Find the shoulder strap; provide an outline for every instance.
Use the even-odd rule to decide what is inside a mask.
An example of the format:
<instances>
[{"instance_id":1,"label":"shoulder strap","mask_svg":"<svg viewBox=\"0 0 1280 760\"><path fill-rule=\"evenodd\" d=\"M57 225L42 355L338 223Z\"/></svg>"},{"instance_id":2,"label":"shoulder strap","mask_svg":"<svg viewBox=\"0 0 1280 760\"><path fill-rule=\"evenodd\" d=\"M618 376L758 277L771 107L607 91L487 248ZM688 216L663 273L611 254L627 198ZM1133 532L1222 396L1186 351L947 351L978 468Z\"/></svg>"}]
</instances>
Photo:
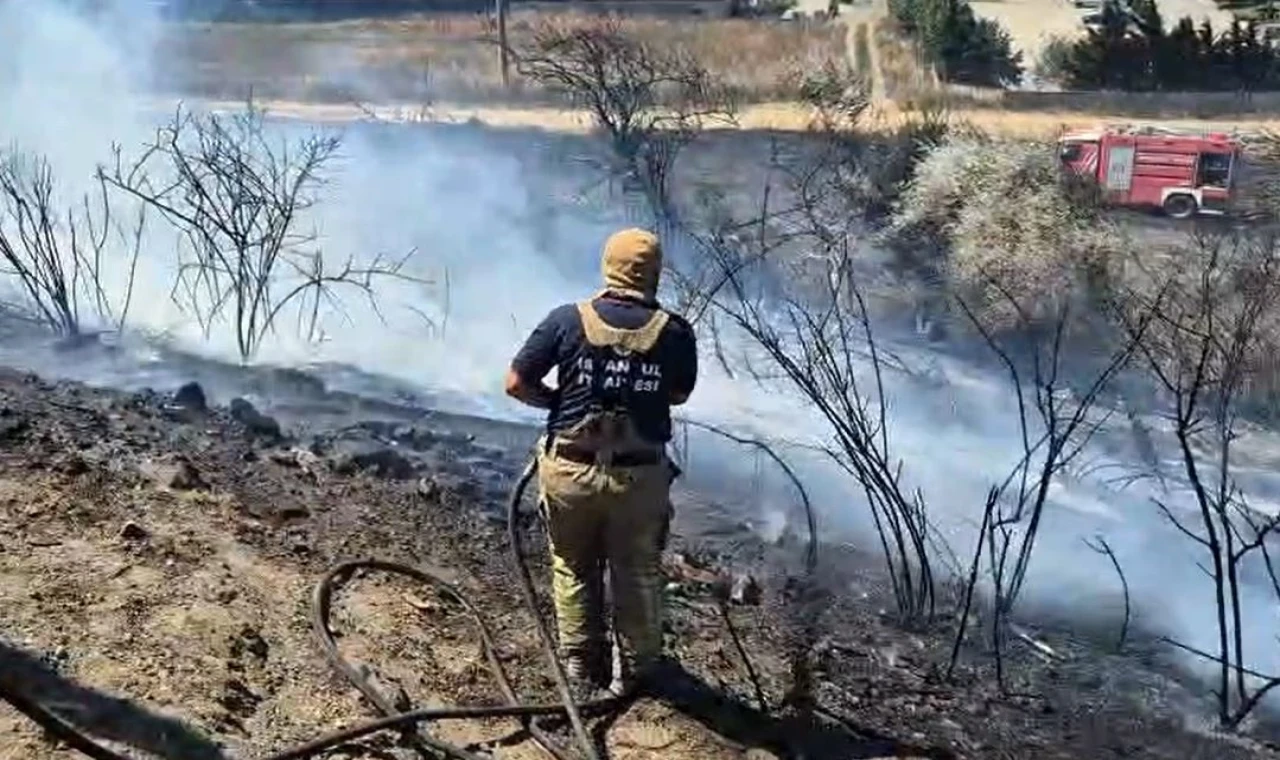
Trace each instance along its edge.
<instances>
[{"instance_id":1,"label":"shoulder strap","mask_svg":"<svg viewBox=\"0 0 1280 760\"><path fill-rule=\"evenodd\" d=\"M616 346L628 352L637 353L645 352L653 348L670 318L670 314L659 307L645 325L635 329L618 328L608 324L601 318L590 299L577 304L585 338L592 346Z\"/></svg>"}]
</instances>

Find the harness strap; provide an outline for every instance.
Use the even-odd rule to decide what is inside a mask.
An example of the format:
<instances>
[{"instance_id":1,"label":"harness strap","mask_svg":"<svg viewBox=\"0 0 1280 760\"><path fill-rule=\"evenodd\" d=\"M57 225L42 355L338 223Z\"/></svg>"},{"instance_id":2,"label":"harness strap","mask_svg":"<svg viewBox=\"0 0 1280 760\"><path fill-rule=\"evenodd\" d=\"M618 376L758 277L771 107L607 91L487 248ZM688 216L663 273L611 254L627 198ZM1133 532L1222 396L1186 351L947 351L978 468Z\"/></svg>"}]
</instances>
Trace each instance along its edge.
<instances>
[{"instance_id":1,"label":"harness strap","mask_svg":"<svg viewBox=\"0 0 1280 760\"><path fill-rule=\"evenodd\" d=\"M570 446L581 443L598 463L603 458L611 461L615 456L630 457L630 447L647 452L652 449L639 439L631 415L630 402L634 385L642 379L640 355L650 351L657 343L670 318L669 313L659 307L645 324L635 329L617 328L605 322L590 299L577 304L585 342L594 349L613 349L619 359L628 363L628 370L622 382L607 389L603 387L606 375L602 367L596 367L592 377L592 399L587 416L570 429L544 439L548 455L562 447L552 442ZM610 361L604 357L598 357L598 361Z\"/></svg>"},{"instance_id":2,"label":"harness strap","mask_svg":"<svg viewBox=\"0 0 1280 760\"><path fill-rule=\"evenodd\" d=\"M671 315L661 308L657 309L647 323L639 328L633 329L618 328L610 325L601 318L591 301L580 301L577 305L587 343L598 347L615 346L629 353L642 353L651 350L656 344Z\"/></svg>"}]
</instances>

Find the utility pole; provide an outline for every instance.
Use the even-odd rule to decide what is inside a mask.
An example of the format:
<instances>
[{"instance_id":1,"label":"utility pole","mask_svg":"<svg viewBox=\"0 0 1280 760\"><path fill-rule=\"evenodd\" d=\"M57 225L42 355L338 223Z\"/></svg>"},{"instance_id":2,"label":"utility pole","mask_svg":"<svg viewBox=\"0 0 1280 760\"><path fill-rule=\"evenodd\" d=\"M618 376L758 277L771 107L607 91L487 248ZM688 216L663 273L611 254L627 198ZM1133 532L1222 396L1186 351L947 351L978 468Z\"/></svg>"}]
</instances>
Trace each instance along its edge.
<instances>
[{"instance_id":1,"label":"utility pole","mask_svg":"<svg viewBox=\"0 0 1280 760\"><path fill-rule=\"evenodd\" d=\"M509 87L509 56L507 32L507 24L508 0L495 0L497 8L498 39L500 54L501 82L504 90Z\"/></svg>"}]
</instances>

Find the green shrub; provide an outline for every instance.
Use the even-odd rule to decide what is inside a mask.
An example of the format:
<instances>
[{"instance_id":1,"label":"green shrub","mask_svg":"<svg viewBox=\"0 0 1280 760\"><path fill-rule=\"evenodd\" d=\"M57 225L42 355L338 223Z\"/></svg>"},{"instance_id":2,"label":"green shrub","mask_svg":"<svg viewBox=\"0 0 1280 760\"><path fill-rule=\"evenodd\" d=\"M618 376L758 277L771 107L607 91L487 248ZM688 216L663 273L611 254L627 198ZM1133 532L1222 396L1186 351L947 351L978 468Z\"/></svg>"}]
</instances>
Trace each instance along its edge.
<instances>
[{"instance_id":1,"label":"green shrub","mask_svg":"<svg viewBox=\"0 0 1280 760\"><path fill-rule=\"evenodd\" d=\"M978 18L966 0L890 0L890 12L901 30L916 41L929 61L945 81L980 86L1004 86L1018 82L1022 74L1022 54L1013 50L1010 35L994 20Z\"/></svg>"},{"instance_id":2,"label":"green shrub","mask_svg":"<svg viewBox=\"0 0 1280 760\"><path fill-rule=\"evenodd\" d=\"M899 202L890 229L891 238L905 251L930 251L935 260L914 262L939 278L938 284L960 299L995 330L1021 321L1007 295L1035 296L1023 304L1034 318L1052 316L1065 301L1091 301L1100 297L1116 278L1124 241L1118 229L1103 218L1096 203L1062 175L1053 145L962 136L948 140L931 151L918 165Z\"/></svg>"},{"instance_id":3,"label":"green shrub","mask_svg":"<svg viewBox=\"0 0 1280 760\"><path fill-rule=\"evenodd\" d=\"M1053 36L1043 46L1034 68L1035 73L1044 80L1060 85L1065 85L1070 81L1073 62L1072 58L1076 42L1072 39L1061 36Z\"/></svg>"},{"instance_id":4,"label":"green shrub","mask_svg":"<svg viewBox=\"0 0 1280 760\"><path fill-rule=\"evenodd\" d=\"M1183 17L1168 30L1153 0L1133 0L1130 13L1116 0L1106 0L1102 9L1102 23L1065 49L1052 51L1063 72L1063 84L1078 89L1217 91L1251 91L1280 89L1280 51L1269 41L1255 21L1234 20L1225 30L1217 31L1206 18L1198 27L1190 17Z\"/></svg>"}]
</instances>

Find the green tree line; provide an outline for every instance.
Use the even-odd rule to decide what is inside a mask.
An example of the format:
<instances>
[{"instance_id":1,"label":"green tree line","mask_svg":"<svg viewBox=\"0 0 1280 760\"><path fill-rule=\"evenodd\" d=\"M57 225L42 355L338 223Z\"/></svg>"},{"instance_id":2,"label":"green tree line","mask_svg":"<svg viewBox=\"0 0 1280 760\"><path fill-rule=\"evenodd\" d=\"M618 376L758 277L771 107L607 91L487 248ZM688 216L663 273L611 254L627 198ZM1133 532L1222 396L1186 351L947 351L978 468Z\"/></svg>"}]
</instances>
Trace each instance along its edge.
<instances>
[{"instance_id":1,"label":"green tree line","mask_svg":"<svg viewBox=\"0 0 1280 760\"><path fill-rule=\"evenodd\" d=\"M944 81L981 86L1003 86L1016 83L1022 75L1022 54L1013 50L1010 35L998 22L978 17L966 0L889 0L890 13L900 30L918 43L929 63L934 66Z\"/></svg>"},{"instance_id":2,"label":"green tree line","mask_svg":"<svg viewBox=\"0 0 1280 760\"><path fill-rule=\"evenodd\" d=\"M1216 30L1207 19L1197 26L1190 17L1180 18L1172 28L1167 28L1154 0L1134 0L1126 6L1118 0L1106 0L1101 10L1101 22L1078 40L1057 40L1045 49L1040 69L1048 77L1071 89L1106 89L1136 91L1251 91L1280 89L1280 52L1264 35L1256 20L1237 20L1224 30Z\"/></svg>"}]
</instances>

